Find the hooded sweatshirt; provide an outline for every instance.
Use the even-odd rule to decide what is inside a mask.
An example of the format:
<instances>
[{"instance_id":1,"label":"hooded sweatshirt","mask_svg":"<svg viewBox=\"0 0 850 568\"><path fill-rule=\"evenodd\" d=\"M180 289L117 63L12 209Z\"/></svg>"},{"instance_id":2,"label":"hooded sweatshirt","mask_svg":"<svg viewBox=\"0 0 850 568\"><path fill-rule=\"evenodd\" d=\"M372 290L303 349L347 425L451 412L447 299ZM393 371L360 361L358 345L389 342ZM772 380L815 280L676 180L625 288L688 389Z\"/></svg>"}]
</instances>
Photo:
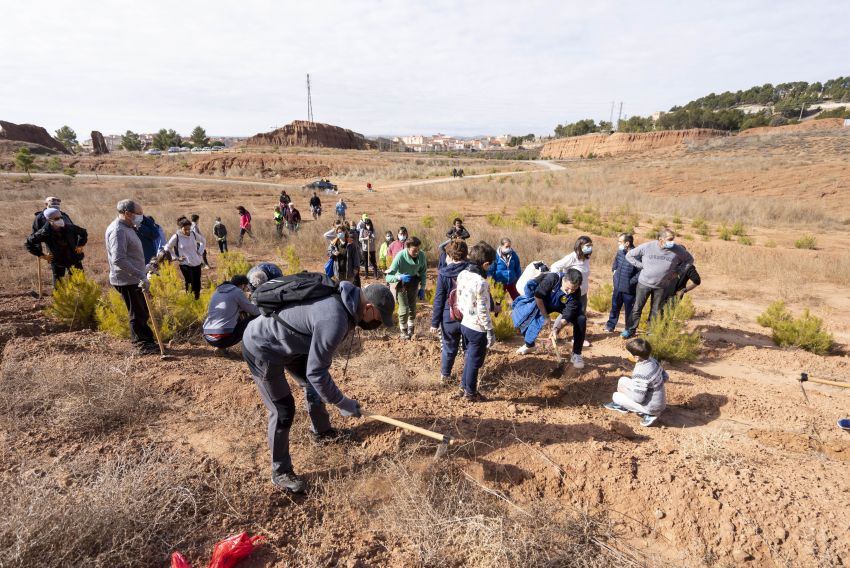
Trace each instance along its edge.
<instances>
[{"instance_id":1,"label":"hooded sweatshirt","mask_svg":"<svg viewBox=\"0 0 850 568\"><path fill-rule=\"evenodd\" d=\"M426 282L427 265L424 251L420 251L415 259L411 257L407 248L404 248L401 252L393 257L392 263L389 269L386 273L386 281L389 283L396 283L400 282L399 275L406 274L413 276L418 279L419 286L424 290Z\"/></svg>"},{"instance_id":2,"label":"hooded sweatshirt","mask_svg":"<svg viewBox=\"0 0 850 568\"><path fill-rule=\"evenodd\" d=\"M278 318L262 316L256 318L249 323L243 336L242 349L247 351L260 361L279 361L288 366L305 368L305 377L301 377L312 385L325 403L337 405L344 397L332 378L329 371L335 352L359 320L358 312L362 290L345 281L339 284L340 294L298 304L285 305L279 312L279 317L299 333L294 332L282 324Z\"/></svg>"},{"instance_id":3,"label":"hooded sweatshirt","mask_svg":"<svg viewBox=\"0 0 850 568\"><path fill-rule=\"evenodd\" d=\"M566 273L571 267L577 270L582 274L581 291L582 296L587 295L589 289L590 269L589 257L583 260L579 259L576 253L572 252L551 265L551 272L555 272Z\"/></svg>"},{"instance_id":4,"label":"hooded sweatshirt","mask_svg":"<svg viewBox=\"0 0 850 568\"><path fill-rule=\"evenodd\" d=\"M242 289L230 283L223 283L216 288L209 302L208 314L203 326L203 334L225 334L232 333L238 322L240 311L256 317L260 312L258 307L249 301Z\"/></svg>"},{"instance_id":5,"label":"hooded sweatshirt","mask_svg":"<svg viewBox=\"0 0 850 568\"><path fill-rule=\"evenodd\" d=\"M652 415L659 415L666 407L666 394L664 384L668 379L668 375L659 362L654 357L639 361L635 366L631 379L628 384L628 393L624 393L637 403L647 407L647 412Z\"/></svg>"},{"instance_id":6,"label":"hooded sweatshirt","mask_svg":"<svg viewBox=\"0 0 850 568\"><path fill-rule=\"evenodd\" d=\"M693 263L693 257L683 246L676 244L670 249L662 248L656 239L642 244L628 252L626 256L627 262L639 269L640 273L638 283L646 287L655 289L664 288L669 285L676 277L677 273L683 265Z\"/></svg>"},{"instance_id":7,"label":"hooded sweatshirt","mask_svg":"<svg viewBox=\"0 0 850 568\"><path fill-rule=\"evenodd\" d=\"M460 273L467 268L468 264L466 261L450 262L445 266L439 270L438 274L432 311L431 328L439 328L443 324L459 323L451 318L448 302L449 293L457 286L457 278Z\"/></svg>"}]
</instances>

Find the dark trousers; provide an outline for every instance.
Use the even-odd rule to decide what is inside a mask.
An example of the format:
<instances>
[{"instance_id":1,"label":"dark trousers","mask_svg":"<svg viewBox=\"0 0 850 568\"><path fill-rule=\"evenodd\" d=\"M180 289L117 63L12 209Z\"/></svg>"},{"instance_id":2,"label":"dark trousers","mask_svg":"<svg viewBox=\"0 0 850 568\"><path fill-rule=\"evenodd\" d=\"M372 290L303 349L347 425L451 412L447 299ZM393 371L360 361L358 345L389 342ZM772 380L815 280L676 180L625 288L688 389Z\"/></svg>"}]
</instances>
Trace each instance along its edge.
<instances>
[{"instance_id":1,"label":"dark trousers","mask_svg":"<svg viewBox=\"0 0 850 568\"><path fill-rule=\"evenodd\" d=\"M148 324L149 314L142 290L136 285L113 286L120 294L128 310L131 340L134 344L141 345L156 345L154 334Z\"/></svg>"},{"instance_id":2,"label":"dark trousers","mask_svg":"<svg viewBox=\"0 0 850 568\"><path fill-rule=\"evenodd\" d=\"M369 273L369 266L372 266L374 275L377 277L378 269L377 267L376 252L375 250L370 250L368 251L362 251L362 261L365 268L365 275L368 279Z\"/></svg>"},{"instance_id":3,"label":"dark trousers","mask_svg":"<svg viewBox=\"0 0 850 568\"><path fill-rule=\"evenodd\" d=\"M573 325L573 339L572 352L578 355L581 355L584 341L585 341L586 334L587 320L586 315L582 314L578 314L573 318L565 321Z\"/></svg>"},{"instance_id":4,"label":"dark trousers","mask_svg":"<svg viewBox=\"0 0 850 568\"><path fill-rule=\"evenodd\" d=\"M78 262L72 267L59 266L59 265L55 263L51 263L51 265L53 276L53 283L54 287L59 279L70 273L70 268L75 268L80 270L84 270L82 264Z\"/></svg>"},{"instance_id":5,"label":"dark trousers","mask_svg":"<svg viewBox=\"0 0 850 568\"><path fill-rule=\"evenodd\" d=\"M449 323L441 322L442 345L441 356L441 375L447 377L451 375L452 369L457 356L461 340L461 335L460 322L453 321Z\"/></svg>"},{"instance_id":6,"label":"dark trousers","mask_svg":"<svg viewBox=\"0 0 850 568\"><path fill-rule=\"evenodd\" d=\"M625 329L631 329L633 320L632 313L635 301L635 295L630 294L620 291L615 290L612 294L612 306L606 326L609 330L613 330L618 322L621 309L625 309Z\"/></svg>"},{"instance_id":7,"label":"dark trousers","mask_svg":"<svg viewBox=\"0 0 850 568\"><path fill-rule=\"evenodd\" d=\"M313 432L322 433L331 429L330 418L324 403L306 378L307 355L299 356L284 364L277 360L271 361L255 355L250 348L243 345L243 357L248 365L255 383L268 413L268 444L270 449L273 473L280 473L292 471L292 463L289 451L289 433L294 419L295 407L294 400L284 372L289 371L296 383L305 390L306 407L312 424Z\"/></svg>"},{"instance_id":8,"label":"dark trousers","mask_svg":"<svg viewBox=\"0 0 850 568\"><path fill-rule=\"evenodd\" d=\"M202 265L194 266L189 266L180 264L180 269L185 281L185 290L192 290L193 293L196 300L199 299L201 288L201 283Z\"/></svg>"},{"instance_id":9,"label":"dark trousers","mask_svg":"<svg viewBox=\"0 0 850 568\"><path fill-rule=\"evenodd\" d=\"M477 393L478 375L480 370L484 364L487 352L487 336L486 332L479 332L462 325L460 326L463 345L465 352L465 360L462 377L461 385L465 393L470 395Z\"/></svg>"},{"instance_id":10,"label":"dark trousers","mask_svg":"<svg viewBox=\"0 0 850 568\"><path fill-rule=\"evenodd\" d=\"M217 338L213 338L205 334L204 338L209 345L216 348L225 349L233 346L241 342L246 327L249 322L257 316L247 316L239 319L236 326L232 332L225 336Z\"/></svg>"},{"instance_id":11,"label":"dark trousers","mask_svg":"<svg viewBox=\"0 0 850 568\"><path fill-rule=\"evenodd\" d=\"M203 264L207 266L208 267L210 266L207 257L207 250L204 250L202 254Z\"/></svg>"},{"instance_id":12,"label":"dark trousers","mask_svg":"<svg viewBox=\"0 0 850 568\"><path fill-rule=\"evenodd\" d=\"M224 239L218 241L218 245L219 247L220 253L223 253L228 252L228 246L227 241L228 240Z\"/></svg>"},{"instance_id":13,"label":"dark trousers","mask_svg":"<svg viewBox=\"0 0 850 568\"><path fill-rule=\"evenodd\" d=\"M647 300L651 299L651 305L649 319L650 322L659 313L666 297L665 290L660 288L651 288L638 283L632 313L632 320L631 324L628 328L632 333L636 332L637 328L640 323L640 317Z\"/></svg>"}]
</instances>

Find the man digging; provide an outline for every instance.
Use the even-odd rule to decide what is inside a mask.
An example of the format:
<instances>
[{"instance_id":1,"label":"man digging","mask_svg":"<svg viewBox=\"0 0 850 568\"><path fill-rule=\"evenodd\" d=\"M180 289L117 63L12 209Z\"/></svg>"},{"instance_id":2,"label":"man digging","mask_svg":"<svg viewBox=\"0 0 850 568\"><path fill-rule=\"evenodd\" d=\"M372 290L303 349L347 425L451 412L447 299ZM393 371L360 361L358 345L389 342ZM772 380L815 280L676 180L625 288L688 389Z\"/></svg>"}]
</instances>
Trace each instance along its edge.
<instances>
[{"instance_id":1,"label":"man digging","mask_svg":"<svg viewBox=\"0 0 850 568\"><path fill-rule=\"evenodd\" d=\"M328 283L316 283L316 294L308 298L285 303L249 322L243 337L242 352L268 412L268 442L271 453L273 484L295 493L304 493L306 483L294 473L289 448L289 434L294 418L295 404L286 376L287 372L304 391L306 408L311 420L311 436L318 443L343 440L350 437L350 432L333 428L325 404L334 404L344 417L361 417L359 402L344 396L328 372L335 353L355 325L368 330L383 326L393 327L394 298L386 286L374 284L361 289L348 282L341 282L336 290ZM299 277L306 279L320 276L304 274L271 281L263 287L274 287L276 283ZM257 289L254 300L263 309L262 299L263 289Z\"/></svg>"}]
</instances>

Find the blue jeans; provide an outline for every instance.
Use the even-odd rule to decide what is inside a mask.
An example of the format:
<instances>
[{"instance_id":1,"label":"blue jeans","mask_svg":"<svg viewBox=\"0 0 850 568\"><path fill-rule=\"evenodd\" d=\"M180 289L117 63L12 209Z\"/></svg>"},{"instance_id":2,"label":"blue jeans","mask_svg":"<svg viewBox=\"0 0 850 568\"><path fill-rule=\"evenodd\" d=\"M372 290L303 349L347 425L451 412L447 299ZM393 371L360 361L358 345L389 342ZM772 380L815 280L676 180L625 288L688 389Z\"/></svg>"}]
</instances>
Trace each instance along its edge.
<instances>
[{"instance_id":1,"label":"blue jeans","mask_svg":"<svg viewBox=\"0 0 850 568\"><path fill-rule=\"evenodd\" d=\"M450 376L458 351L461 339L461 330L460 322L453 321L452 323L441 322L442 345L441 358L441 375L445 377Z\"/></svg>"},{"instance_id":2,"label":"blue jeans","mask_svg":"<svg viewBox=\"0 0 850 568\"><path fill-rule=\"evenodd\" d=\"M611 330L615 328L618 321L621 309L625 308L625 328L629 330L632 326L632 312L635 300L635 296L624 292L615 290L612 295L612 306L606 327Z\"/></svg>"},{"instance_id":3,"label":"blue jeans","mask_svg":"<svg viewBox=\"0 0 850 568\"><path fill-rule=\"evenodd\" d=\"M478 375L479 371L483 367L487 352L487 336L486 332L478 332L462 325L460 327L465 354L465 362L463 370L461 386L466 394L471 395L477 393Z\"/></svg>"}]
</instances>

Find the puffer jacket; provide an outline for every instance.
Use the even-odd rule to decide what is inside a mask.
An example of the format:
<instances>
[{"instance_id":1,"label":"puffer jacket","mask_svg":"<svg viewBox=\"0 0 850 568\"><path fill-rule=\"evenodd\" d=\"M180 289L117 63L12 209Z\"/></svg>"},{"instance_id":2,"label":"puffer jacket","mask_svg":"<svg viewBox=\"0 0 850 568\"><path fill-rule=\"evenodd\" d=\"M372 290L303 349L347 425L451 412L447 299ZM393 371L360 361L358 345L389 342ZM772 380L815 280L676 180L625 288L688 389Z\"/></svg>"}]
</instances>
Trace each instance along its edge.
<instances>
[{"instance_id":1,"label":"puffer jacket","mask_svg":"<svg viewBox=\"0 0 850 568\"><path fill-rule=\"evenodd\" d=\"M619 250L616 255L612 264L613 280L613 288L614 292L619 292L631 295L635 295L638 281L641 270L630 263L626 259L627 251Z\"/></svg>"},{"instance_id":2,"label":"puffer jacket","mask_svg":"<svg viewBox=\"0 0 850 568\"><path fill-rule=\"evenodd\" d=\"M468 264L465 260L460 262L448 264L439 270L438 274L432 311L431 324L431 328L439 328L442 323L458 323L451 318L448 302L449 293L457 286L457 278L460 273L467 268Z\"/></svg>"}]
</instances>

